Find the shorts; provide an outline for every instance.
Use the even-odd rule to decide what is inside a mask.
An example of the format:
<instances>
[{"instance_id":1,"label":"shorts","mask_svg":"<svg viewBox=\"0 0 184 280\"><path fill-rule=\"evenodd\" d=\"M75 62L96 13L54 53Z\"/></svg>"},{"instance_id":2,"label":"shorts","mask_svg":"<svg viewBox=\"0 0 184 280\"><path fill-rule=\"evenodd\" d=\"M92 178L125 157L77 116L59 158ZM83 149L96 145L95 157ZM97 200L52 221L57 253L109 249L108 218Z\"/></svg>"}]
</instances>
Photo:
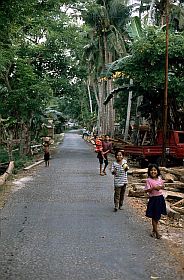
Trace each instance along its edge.
<instances>
[{"instance_id":1,"label":"shorts","mask_svg":"<svg viewBox=\"0 0 184 280\"><path fill-rule=\"evenodd\" d=\"M49 161L50 157L50 153L45 153L44 155L44 159L45 161Z\"/></svg>"},{"instance_id":2,"label":"shorts","mask_svg":"<svg viewBox=\"0 0 184 280\"><path fill-rule=\"evenodd\" d=\"M99 163L102 164L104 163L106 167L108 165L108 161L107 156L103 156L106 158L105 159L103 158L101 152L99 152L97 156L98 160L99 158Z\"/></svg>"}]
</instances>

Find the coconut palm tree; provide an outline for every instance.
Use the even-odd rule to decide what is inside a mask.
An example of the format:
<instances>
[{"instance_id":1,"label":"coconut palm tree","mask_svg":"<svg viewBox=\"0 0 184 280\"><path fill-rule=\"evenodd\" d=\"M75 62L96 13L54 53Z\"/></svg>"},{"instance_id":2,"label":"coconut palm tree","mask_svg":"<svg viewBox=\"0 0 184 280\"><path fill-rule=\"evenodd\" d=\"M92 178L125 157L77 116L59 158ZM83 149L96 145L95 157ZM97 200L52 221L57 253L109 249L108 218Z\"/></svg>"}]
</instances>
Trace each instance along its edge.
<instances>
[{"instance_id":1,"label":"coconut palm tree","mask_svg":"<svg viewBox=\"0 0 184 280\"><path fill-rule=\"evenodd\" d=\"M113 133L113 121L114 119L113 104L112 100L106 107L103 103L107 95L110 93L113 88L112 81L107 79L101 75L101 79L97 79L102 71L103 72L106 66L107 65L118 58L126 55L125 30L125 25L129 16L129 8L122 1L118 0L111 0L107 1L97 1L97 5L93 5L84 18L86 22L91 28L91 33L89 33L90 43L85 50L88 55L89 69L93 69L93 71L90 71L90 80L93 84L93 88L96 88L98 108L99 122L99 133L106 133L108 132Z\"/></svg>"}]
</instances>

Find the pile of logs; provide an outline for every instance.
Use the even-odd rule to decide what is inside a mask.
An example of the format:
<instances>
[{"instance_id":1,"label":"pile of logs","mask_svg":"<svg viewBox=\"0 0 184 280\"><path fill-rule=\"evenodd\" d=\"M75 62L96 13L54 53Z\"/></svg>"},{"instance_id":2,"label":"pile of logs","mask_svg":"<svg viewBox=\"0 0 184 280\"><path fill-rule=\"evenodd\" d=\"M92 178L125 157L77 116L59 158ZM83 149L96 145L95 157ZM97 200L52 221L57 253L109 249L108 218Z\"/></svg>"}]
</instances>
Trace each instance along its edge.
<instances>
[{"instance_id":1,"label":"pile of logs","mask_svg":"<svg viewBox=\"0 0 184 280\"><path fill-rule=\"evenodd\" d=\"M184 213L184 168L176 168L178 169L170 168L160 167L162 177L165 181L164 195L165 197L167 209L168 216L172 218L177 219L181 218ZM145 198L149 196L144 192L144 190L145 184L147 176L147 168L143 169L134 169L132 168L128 173L132 175L132 179L130 184L129 185L130 189L129 190L128 196L132 197L136 197Z\"/></svg>"},{"instance_id":2,"label":"pile of logs","mask_svg":"<svg viewBox=\"0 0 184 280\"><path fill-rule=\"evenodd\" d=\"M117 139L110 139L110 142L111 140L113 146L113 150L114 152L120 150L124 150L125 145L132 145L132 143L119 138L115 138Z\"/></svg>"}]
</instances>

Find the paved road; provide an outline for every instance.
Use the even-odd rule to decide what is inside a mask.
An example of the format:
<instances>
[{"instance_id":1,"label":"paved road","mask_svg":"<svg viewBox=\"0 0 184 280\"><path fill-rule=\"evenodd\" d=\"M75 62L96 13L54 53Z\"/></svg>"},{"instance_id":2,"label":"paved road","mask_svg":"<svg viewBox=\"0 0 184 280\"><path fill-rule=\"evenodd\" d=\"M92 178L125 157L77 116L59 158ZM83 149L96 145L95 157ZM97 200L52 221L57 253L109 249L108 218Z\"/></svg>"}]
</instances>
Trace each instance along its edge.
<instances>
[{"instance_id":1,"label":"paved road","mask_svg":"<svg viewBox=\"0 0 184 280\"><path fill-rule=\"evenodd\" d=\"M26 183L25 187L12 194L8 202L1 212L0 279L23 280L104 280L117 280L182 279L172 268L173 258L167 251L164 240L153 240L148 234L150 227L149 223L141 222L133 210L125 206L125 210L113 213L113 179L110 173L106 176L102 177L98 175L98 163L95 154L89 144L83 141L80 135L72 132L65 135L64 142L59 148L58 153L52 158L50 168L40 166L31 180Z\"/></svg>"}]
</instances>

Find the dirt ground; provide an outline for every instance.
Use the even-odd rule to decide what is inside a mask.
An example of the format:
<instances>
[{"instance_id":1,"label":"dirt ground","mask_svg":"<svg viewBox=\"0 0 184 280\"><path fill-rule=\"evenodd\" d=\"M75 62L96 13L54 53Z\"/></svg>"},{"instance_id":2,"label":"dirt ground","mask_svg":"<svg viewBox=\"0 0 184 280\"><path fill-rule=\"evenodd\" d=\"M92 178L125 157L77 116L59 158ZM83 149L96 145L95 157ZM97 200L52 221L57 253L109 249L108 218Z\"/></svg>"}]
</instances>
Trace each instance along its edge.
<instances>
[{"instance_id":1,"label":"dirt ground","mask_svg":"<svg viewBox=\"0 0 184 280\"><path fill-rule=\"evenodd\" d=\"M180 264L181 262L181 267L182 273L184 270L184 216L183 214L179 220L175 220L166 216L162 216L161 220L159 222L159 230L161 234L163 239L166 240L169 250L170 254L174 255L177 259ZM140 216L142 220L143 220L149 223L150 223L150 233L152 228L151 223L151 219L147 218L145 215L147 200L147 198L143 198L131 197L127 196L126 200L129 206L131 207L135 210L135 214ZM128 175L128 191L131 187L131 184L136 182L134 181L139 179L135 179L132 175ZM183 167L175 167L174 170L177 170L180 175L183 175L184 169ZM114 157L110 155L109 159L111 164L113 160L114 162ZM134 166L130 167L134 169Z\"/></svg>"},{"instance_id":2,"label":"dirt ground","mask_svg":"<svg viewBox=\"0 0 184 280\"><path fill-rule=\"evenodd\" d=\"M184 216L180 216L182 217L178 220L175 220L170 218L167 216L162 216L161 220L159 222L159 230L162 235L162 237L167 243L169 250L170 254L174 255L181 264L181 270L184 271ZM150 233L152 228L151 223L151 219L147 218L145 214L147 199L145 198L127 197L127 201L128 205L135 209L136 214L140 216L144 221L150 222ZM131 187L131 183L133 180L132 176L129 176L129 188Z\"/></svg>"}]
</instances>

